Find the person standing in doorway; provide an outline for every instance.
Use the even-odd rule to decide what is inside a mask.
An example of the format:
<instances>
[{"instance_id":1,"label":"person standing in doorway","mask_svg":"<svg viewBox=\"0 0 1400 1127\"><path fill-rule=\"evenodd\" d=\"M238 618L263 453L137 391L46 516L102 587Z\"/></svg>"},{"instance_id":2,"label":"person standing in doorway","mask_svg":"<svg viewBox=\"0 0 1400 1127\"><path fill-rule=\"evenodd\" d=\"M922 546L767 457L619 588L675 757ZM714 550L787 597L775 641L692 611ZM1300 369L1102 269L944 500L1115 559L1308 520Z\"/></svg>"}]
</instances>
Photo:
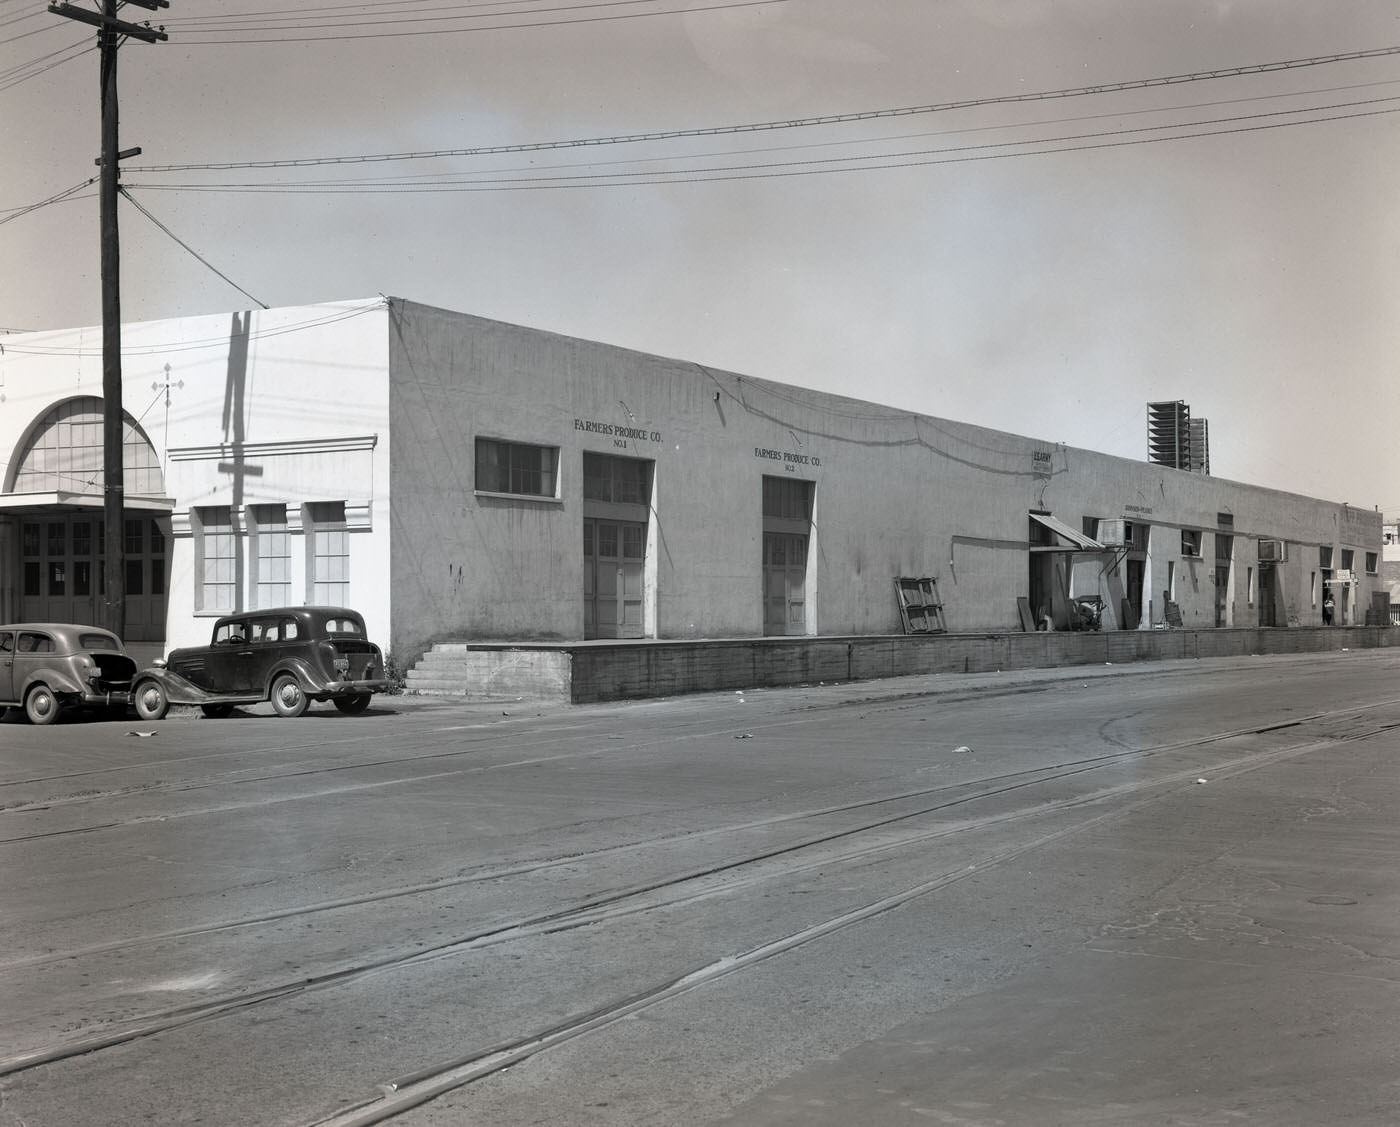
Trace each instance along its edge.
<instances>
[{"instance_id":1,"label":"person standing in doorway","mask_svg":"<svg viewBox=\"0 0 1400 1127\"><path fill-rule=\"evenodd\" d=\"M1323 625L1328 626L1332 625L1334 620L1335 603L1330 587L1325 592L1322 607L1322 617Z\"/></svg>"}]
</instances>

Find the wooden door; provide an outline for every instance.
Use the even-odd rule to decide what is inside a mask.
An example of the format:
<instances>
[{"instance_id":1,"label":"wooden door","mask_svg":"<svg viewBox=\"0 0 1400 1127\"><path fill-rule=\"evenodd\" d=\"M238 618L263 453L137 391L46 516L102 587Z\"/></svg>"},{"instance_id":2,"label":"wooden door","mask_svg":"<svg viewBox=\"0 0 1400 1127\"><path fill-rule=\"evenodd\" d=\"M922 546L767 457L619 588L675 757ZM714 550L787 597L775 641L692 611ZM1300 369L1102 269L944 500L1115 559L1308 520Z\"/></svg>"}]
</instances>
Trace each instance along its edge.
<instances>
[{"instance_id":1,"label":"wooden door","mask_svg":"<svg viewBox=\"0 0 1400 1127\"><path fill-rule=\"evenodd\" d=\"M584 562L585 638L639 638L643 636L644 576L646 524L592 519L584 522Z\"/></svg>"},{"instance_id":2,"label":"wooden door","mask_svg":"<svg viewBox=\"0 0 1400 1127\"><path fill-rule=\"evenodd\" d=\"M805 610L808 537L800 534L764 532L763 539L764 631L766 635L802 635L806 633Z\"/></svg>"}]
</instances>

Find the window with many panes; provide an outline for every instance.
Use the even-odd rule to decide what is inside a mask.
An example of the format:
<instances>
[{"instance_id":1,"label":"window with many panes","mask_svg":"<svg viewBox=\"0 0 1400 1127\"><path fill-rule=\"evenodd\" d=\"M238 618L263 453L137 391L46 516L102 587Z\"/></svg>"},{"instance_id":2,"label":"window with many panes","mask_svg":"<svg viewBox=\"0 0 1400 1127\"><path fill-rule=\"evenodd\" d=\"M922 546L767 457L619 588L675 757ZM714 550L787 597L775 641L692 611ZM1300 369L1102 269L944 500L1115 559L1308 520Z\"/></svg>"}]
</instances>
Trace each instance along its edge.
<instances>
[{"instance_id":1,"label":"window with many panes","mask_svg":"<svg viewBox=\"0 0 1400 1127\"><path fill-rule=\"evenodd\" d=\"M87 598L93 594L93 546L92 541L93 521L75 519L72 524L73 584L73 594L78 597Z\"/></svg>"},{"instance_id":2,"label":"window with many panes","mask_svg":"<svg viewBox=\"0 0 1400 1127\"><path fill-rule=\"evenodd\" d=\"M67 527L64 521L48 521L46 538L48 559L47 566L47 595L61 597L67 595L66 547L67 535Z\"/></svg>"},{"instance_id":3,"label":"window with many panes","mask_svg":"<svg viewBox=\"0 0 1400 1127\"><path fill-rule=\"evenodd\" d=\"M104 410L101 398L85 397L67 401L51 409L40 421L19 459L13 491L17 493L62 491L101 495L105 474ZM123 473L126 494L160 495L164 487L158 460L149 441L130 417L123 417Z\"/></svg>"},{"instance_id":4,"label":"window with many panes","mask_svg":"<svg viewBox=\"0 0 1400 1127\"><path fill-rule=\"evenodd\" d=\"M196 561L198 580L196 591L197 610L204 613L226 613L238 608L238 546L230 507L226 506L196 508Z\"/></svg>"},{"instance_id":5,"label":"window with many panes","mask_svg":"<svg viewBox=\"0 0 1400 1127\"><path fill-rule=\"evenodd\" d=\"M557 497L558 448L478 438L475 447L475 489L480 492L551 498Z\"/></svg>"},{"instance_id":6,"label":"window with many panes","mask_svg":"<svg viewBox=\"0 0 1400 1127\"><path fill-rule=\"evenodd\" d=\"M151 522L146 518L124 520L125 584L125 594L130 595L142 595L147 593L145 581L146 576L145 559L148 527Z\"/></svg>"},{"instance_id":7,"label":"window with many panes","mask_svg":"<svg viewBox=\"0 0 1400 1127\"><path fill-rule=\"evenodd\" d=\"M583 456L584 496L586 500L630 504L648 504L650 499L650 462L637 459L614 457L585 452Z\"/></svg>"},{"instance_id":8,"label":"window with many panes","mask_svg":"<svg viewBox=\"0 0 1400 1127\"><path fill-rule=\"evenodd\" d=\"M329 606L341 606L349 604L349 535L346 522L344 502L315 502L307 505L305 522L308 554L307 589L310 603Z\"/></svg>"},{"instance_id":9,"label":"window with many panes","mask_svg":"<svg viewBox=\"0 0 1400 1127\"><path fill-rule=\"evenodd\" d=\"M151 595L162 595L166 594L165 585L166 537L156 520L152 519L150 523L150 554L151 558L150 589Z\"/></svg>"},{"instance_id":10,"label":"window with many panes","mask_svg":"<svg viewBox=\"0 0 1400 1127\"><path fill-rule=\"evenodd\" d=\"M41 545L41 525L37 523L27 522L22 525L23 585L23 594L28 597L40 596L42 590L41 583L42 556Z\"/></svg>"},{"instance_id":11,"label":"window with many panes","mask_svg":"<svg viewBox=\"0 0 1400 1127\"><path fill-rule=\"evenodd\" d=\"M763 476L763 517L770 518L811 521L811 482L793 479Z\"/></svg>"},{"instance_id":12,"label":"window with many panes","mask_svg":"<svg viewBox=\"0 0 1400 1127\"><path fill-rule=\"evenodd\" d=\"M252 555L254 610L285 606L291 602L291 536L288 527L286 505L255 505L250 507L250 528L254 544Z\"/></svg>"}]
</instances>

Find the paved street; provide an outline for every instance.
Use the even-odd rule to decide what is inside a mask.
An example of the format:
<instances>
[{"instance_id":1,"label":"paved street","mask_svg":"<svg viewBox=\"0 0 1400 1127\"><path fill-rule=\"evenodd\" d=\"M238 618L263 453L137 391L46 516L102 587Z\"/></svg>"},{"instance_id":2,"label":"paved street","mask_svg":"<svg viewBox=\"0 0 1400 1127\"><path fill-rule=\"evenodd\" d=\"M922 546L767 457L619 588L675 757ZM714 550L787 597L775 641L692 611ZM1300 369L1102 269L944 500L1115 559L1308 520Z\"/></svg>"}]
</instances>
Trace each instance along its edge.
<instances>
[{"instance_id":1,"label":"paved street","mask_svg":"<svg viewBox=\"0 0 1400 1127\"><path fill-rule=\"evenodd\" d=\"M1400 656L1385 650L880 681L592 707L384 698L360 718L319 706L299 720L276 719L265 705L219 721L184 711L158 723L78 721L38 730L9 715L0 735L0 1127L117 1124L635 1127L684 1124L1225 1125L1391 1124L1400 1120L1400 738Z\"/></svg>"}]
</instances>

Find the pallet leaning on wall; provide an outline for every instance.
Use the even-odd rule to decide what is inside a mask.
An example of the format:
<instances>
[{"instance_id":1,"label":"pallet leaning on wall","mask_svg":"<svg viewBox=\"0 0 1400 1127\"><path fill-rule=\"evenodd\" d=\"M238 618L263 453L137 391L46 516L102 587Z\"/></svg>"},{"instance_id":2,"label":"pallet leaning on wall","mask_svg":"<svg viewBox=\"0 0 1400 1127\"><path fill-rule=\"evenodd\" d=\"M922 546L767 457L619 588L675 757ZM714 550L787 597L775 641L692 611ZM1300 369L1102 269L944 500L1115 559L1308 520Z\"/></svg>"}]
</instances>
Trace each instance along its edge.
<instances>
[{"instance_id":1,"label":"pallet leaning on wall","mask_svg":"<svg viewBox=\"0 0 1400 1127\"><path fill-rule=\"evenodd\" d=\"M943 616L943 607L938 595L937 580L930 577L916 578L896 577L894 581L896 597L905 634L946 632Z\"/></svg>"}]
</instances>

